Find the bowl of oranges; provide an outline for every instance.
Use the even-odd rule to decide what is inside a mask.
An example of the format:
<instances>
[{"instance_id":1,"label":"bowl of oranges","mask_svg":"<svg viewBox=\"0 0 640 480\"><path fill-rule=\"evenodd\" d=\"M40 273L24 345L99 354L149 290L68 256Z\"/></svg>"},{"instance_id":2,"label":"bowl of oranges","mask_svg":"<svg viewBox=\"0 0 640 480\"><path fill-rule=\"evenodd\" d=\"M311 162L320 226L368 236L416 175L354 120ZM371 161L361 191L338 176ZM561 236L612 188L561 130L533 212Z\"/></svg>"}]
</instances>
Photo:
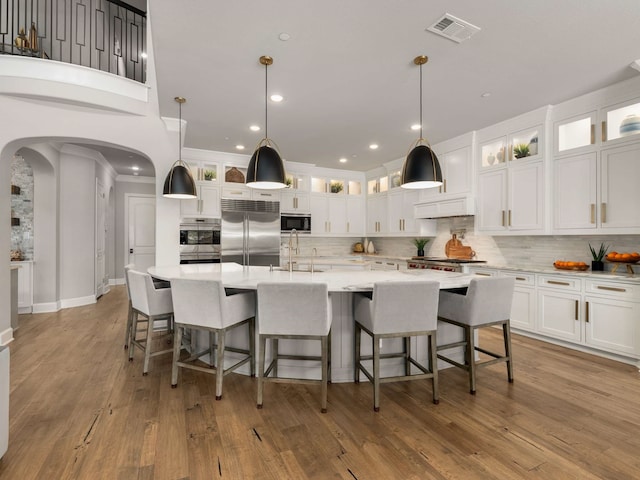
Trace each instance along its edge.
<instances>
[{"instance_id":1,"label":"bowl of oranges","mask_svg":"<svg viewBox=\"0 0 640 480\"><path fill-rule=\"evenodd\" d=\"M630 253L620 253L613 251L606 255L606 260L610 262L625 263L637 263L640 259L640 253L636 252Z\"/></svg>"},{"instance_id":2,"label":"bowl of oranges","mask_svg":"<svg viewBox=\"0 0 640 480\"><path fill-rule=\"evenodd\" d=\"M566 270L586 271L589 267L585 262L577 261L572 261L557 260L553 264L556 269Z\"/></svg>"}]
</instances>

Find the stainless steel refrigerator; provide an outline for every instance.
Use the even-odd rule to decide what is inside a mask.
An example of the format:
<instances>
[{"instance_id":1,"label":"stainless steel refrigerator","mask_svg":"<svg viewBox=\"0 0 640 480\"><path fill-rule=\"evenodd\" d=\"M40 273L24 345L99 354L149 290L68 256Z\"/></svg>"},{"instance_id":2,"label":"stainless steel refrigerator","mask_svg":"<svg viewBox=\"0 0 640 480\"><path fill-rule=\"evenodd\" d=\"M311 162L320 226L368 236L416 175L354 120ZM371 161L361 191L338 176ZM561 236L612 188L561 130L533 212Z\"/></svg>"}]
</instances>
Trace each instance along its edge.
<instances>
[{"instance_id":1,"label":"stainless steel refrigerator","mask_svg":"<svg viewBox=\"0 0 640 480\"><path fill-rule=\"evenodd\" d=\"M279 202L223 199L221 203L222 209L221 238L221 262L235 262L242 265L275 266L280 266L280 213Z\"/></svg>"}]
</instances>

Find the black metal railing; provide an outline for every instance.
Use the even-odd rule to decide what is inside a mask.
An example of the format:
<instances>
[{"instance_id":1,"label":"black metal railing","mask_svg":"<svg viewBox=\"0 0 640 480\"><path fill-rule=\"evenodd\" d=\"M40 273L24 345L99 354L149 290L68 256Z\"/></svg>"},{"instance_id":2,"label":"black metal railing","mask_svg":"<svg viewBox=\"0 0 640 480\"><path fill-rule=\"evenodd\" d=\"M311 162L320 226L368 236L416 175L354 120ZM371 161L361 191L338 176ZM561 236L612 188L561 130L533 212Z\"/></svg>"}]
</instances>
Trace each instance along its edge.
<instances>
[{"instance_id":1,"label":"black metal railing","mask_svg":"<svg viewBox=\"0 0 640 480\"><path fill-rule=\"evenodd\" d=\"M126 77L144 83L146 79L146 13L117 0L0 0L0 54L7 54L43 58L81 65Z\"/></svg>"}]
</instances>

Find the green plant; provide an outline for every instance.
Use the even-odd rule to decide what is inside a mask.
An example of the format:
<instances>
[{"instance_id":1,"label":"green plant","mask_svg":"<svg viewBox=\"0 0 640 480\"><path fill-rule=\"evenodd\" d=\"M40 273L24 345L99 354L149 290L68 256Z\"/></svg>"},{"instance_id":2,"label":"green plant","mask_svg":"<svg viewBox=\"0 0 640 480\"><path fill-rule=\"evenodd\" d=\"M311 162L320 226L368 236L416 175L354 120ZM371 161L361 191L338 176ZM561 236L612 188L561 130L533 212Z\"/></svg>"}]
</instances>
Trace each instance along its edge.
<instances>
[{"instance_id":1,"label":"green plant","mask_svg":"<svg viewBox=\"0 0 640 480\"><path fill-rule=\"evenodd\" d=\"M602 242L597 252L589 243L589 247L592 255L593 260L601 262L605 256L609 248L609 246L604 246L606 245Z\"/></svg>"},{"instance_id":2,"label":"green plant","mask_svg":"<svg viewBox=\"0 0 640 480\"><path fill-rule=\"evenodd\" d=\"M530 151L529 146L530 145L522 143L514 146L513 150L515 158L522 158L530 155Z\"/></svg>"},{"instance_id":3,"label":"green plant","mask_svg":"<svg viewBox=\"0 0 640 480\"><path fill-rule=\"evenodd\" d=\"M421 238L414 238L413 240L413 244L415 245L418 250L424 250L425 245L429 242L429 239Z\"/></svg>"},{"instance_id":4,"label":"green plant","mask_svg":"<svg viewBox=\"0 0 640 480\"><path fill-rule=\"evenodd\" d=\"M331 194L332 193L339 193L343 190L343 186L342 182L336 182L331 182L330 187Z\"/></svg>"},{"instance_id":5,"label":"green plant","mask_svg":"<svg viewBox=\"0 0 640 480\"><path fill-rule=\"evenodd\" d=\"M216 172L212 170L205 170L204 173L204 179L208 181L210 181L216 178Z\"/></svg>"},{"instance_id":6,"label":"green plant","mask_svg":"<svg viewBox=\"0 0 640 480\"><path fill-rule=\"evenodd\" d=\"M285 184L287 187L291 187L293 183L293 178L289 176L288 175L285 179Z\"/></svg>"}]
</instances>

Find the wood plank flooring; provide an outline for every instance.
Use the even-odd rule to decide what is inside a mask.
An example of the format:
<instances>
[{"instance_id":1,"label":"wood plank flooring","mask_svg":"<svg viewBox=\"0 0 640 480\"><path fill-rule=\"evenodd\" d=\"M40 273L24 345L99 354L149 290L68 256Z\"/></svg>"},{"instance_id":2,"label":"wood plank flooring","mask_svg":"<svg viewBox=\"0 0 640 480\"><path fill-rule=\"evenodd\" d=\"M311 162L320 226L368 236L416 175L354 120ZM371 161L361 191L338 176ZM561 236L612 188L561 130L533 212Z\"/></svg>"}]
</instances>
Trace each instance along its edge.
<instances>
[{"instance_id":1,"label":"wood plank flooring","mask_svg":"<svg viewBox=\"0 0 640 480\"><path fill-rule=\"evenodd\" d=\"M223 400L215 401L215 377L194 371L181 371L178 389L170 389L170 356L152 358L149 375L143 378L141 351L130 364L122 347L127 305L124 287L116 287L92 306L69 309L53 314L23 315L11 351L10 448L0 463L0 479L185 479L458 479L640 479L640 374L631 366L514 335L515 383L508 385L504 363L479 370L477 396L469 396L466 375L456 368L440 371L441 404L431 404L430 381L383 384L381 388L381 411L373 413L371 384L330 384L328 414L320 414L318 386L267 384L263 410L256 410L256 379L234 374L225 377ZM480 343L498 349L501 341L497 331L482 334Z\"/></svg>"}]
</instances>

